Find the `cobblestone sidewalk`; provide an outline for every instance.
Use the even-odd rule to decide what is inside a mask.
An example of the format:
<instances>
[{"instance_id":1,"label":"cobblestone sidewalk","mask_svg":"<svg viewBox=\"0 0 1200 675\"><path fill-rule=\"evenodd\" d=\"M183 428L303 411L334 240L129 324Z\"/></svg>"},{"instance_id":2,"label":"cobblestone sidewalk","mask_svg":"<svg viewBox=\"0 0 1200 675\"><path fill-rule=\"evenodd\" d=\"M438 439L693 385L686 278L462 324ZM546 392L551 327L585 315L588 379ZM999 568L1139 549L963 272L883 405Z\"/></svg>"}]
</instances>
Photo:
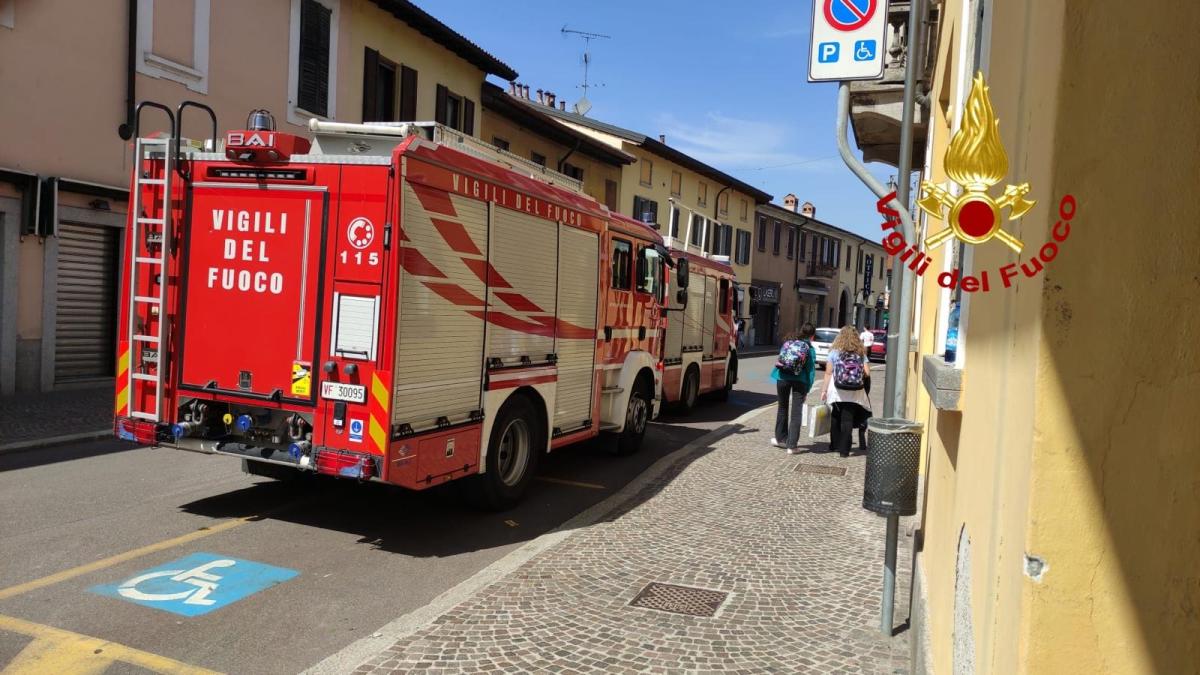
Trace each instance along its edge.
<instances>
[{"instance_id":1,"label":"cobblestone sidewalk","mask_svg":"<svg viewBox=\"0 0 1200 675\"><path fill-rule=\"evenodd\" d=\"M113 423L113 390L111 384L102 387L0 397L0 450L40 440L89 432L111 431Z\"/></svg>"},{"instance_id":2,"label":"cobblestone sidewalk","mask_svg":"<svg viewBox=\"0 0 1200 675\"><path fill-rule=\"evenodd\" d=\"M626 502L617 505L594 524L577 531L359 667L355 673L446 672L668 673L730 671L894 674L908 672L908 635L904 632L890 639L879 636L878 625L885 520L861 508L864 457L823 454L789 455L768 445L774 411L753 417L743 428L676 461ZM651 582L708 589L725 595L694 598L690 610L720 604L714 616L694 616L629 606ZM895 622L907 619L911 539L900 537ZM801 471L807 464L846 470L844 476ZM680 599L676 590L666 588L650 594L660 602Z\"/></svg>"}]
</instances>

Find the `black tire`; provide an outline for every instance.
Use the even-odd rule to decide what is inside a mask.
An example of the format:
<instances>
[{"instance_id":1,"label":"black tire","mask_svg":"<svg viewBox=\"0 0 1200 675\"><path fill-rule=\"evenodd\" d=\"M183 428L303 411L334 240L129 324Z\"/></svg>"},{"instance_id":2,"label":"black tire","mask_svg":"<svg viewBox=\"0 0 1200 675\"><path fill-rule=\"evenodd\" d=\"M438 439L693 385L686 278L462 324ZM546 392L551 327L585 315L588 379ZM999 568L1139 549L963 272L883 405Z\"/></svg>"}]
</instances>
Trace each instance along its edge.
<instances>
[{"instance_id":1,"label":"black tire","mask_svg":"<svg viewBox=\"0 0 1200 675\"><path fill-rule=\"evenodd\" d=\"M486 460L485 472L472 478L473 496L479 507L498 512L511 508L519 503L533 477L540 456L545 450L545 431L535 405L528 397L518 394L509 398L501 408L492 427Z\"/></svg>"},{"instance_id":2,"label":"black tire","mask_svg":"<svg viewBox=\"0 0 1200 675\"><path fill-rule=\"evenodd\" d=\"M728 401L732 389L737 380L738 364L736 356L730 358L730 360L724 387L714 392L713 396L715 400L723 402Z\"/></svg>"},{"instance_id":3,"label":"black tire","mask_svg":"<svg viewBox=\"0 0 1200 675\"><path fill-rule=\"evenodd\" d=\"M607 445L610 453L620 456L633 454L641 448L652 409L652 386L647 382L647 378L643 376L636 381L628 399L627 410L624 427L620 433L614 435L613 441Z\"/></svg>"},{"instance_id":4,"label":"black tire","mask_svg":"<svg viewBox=\"0 0 1200 675\"><path fill-rule=\"evenodd\" d=\"M699 389L700 385L698 368L693 365L685 374L681 390L681 397L679 403L679 407L682 414L687 415L691 413L696 406L699 396Z\"/></svg>"}]
</instances>

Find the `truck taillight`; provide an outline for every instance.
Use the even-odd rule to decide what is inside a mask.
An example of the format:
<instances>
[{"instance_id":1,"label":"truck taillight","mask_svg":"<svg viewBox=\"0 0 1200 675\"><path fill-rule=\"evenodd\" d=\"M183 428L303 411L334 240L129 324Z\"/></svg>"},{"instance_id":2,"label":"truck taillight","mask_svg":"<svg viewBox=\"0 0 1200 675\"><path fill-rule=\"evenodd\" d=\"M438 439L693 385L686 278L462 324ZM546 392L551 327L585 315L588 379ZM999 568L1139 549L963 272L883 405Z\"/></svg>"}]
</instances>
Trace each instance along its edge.
<instances>
[{"instance_id":1,"label":"truck taillight","mask_svg":"<svg viewBox=\"0 0 1200 675\"><path fill-rule=\"evenodd\" d=\"M158 426L155 422L124 417L116 417L114 423L114 434L119 438L147 445L152 445L158 443Z\"/></svg>"},{"instance_id":2,"label":"truck taillight","mask_svg":"<svg viewBox=\"0 0 1200 675\"><path fill-rule=\"evenodd\" d=\"M354 478L362 480L368 480L376 475L376 467L374 459L369 455L331 450L322 450L317 452L315 466L318 473L348 478Z\"/></svg>"}]
</instances>

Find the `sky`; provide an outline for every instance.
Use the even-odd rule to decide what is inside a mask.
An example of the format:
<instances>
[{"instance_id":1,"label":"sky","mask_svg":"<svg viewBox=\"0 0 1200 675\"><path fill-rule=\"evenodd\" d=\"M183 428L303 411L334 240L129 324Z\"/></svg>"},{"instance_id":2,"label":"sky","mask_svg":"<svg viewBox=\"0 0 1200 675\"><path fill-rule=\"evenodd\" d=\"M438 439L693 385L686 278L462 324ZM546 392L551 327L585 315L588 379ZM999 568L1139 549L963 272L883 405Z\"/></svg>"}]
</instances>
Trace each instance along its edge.
<instances>
[{"instance_id":1,"label":"sky","mask_svg":"<svg viewBox=\"0 0 1200 675\"><path fill-rule=\"evenodd\" d=\"M867 237L879 238L879 222L874 195L851 173L838 155L835 136L837 84L806 82L812 1L644 0L520 0L416 0L421 7L516 70L531 90L548 89L572 106L582 94L584 40L575 35L563 36L562 27L612 36L590 42L590 117L655 137L662 133L672 146L774 196L777 205L790 192L814 204L819 219ZM871 172L884 183L896 172L891 166L872 162Z\"/></svg>"}]
</instances>

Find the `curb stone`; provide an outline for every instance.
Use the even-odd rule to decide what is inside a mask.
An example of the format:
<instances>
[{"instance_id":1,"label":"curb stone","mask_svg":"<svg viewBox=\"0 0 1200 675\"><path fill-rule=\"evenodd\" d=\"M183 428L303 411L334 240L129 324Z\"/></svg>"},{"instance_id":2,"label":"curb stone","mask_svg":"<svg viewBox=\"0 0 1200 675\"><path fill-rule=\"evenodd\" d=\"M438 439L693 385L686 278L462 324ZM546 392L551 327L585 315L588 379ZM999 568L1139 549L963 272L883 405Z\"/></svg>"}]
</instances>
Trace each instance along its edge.
<instances>
[{"instance_id":1,"label":"curb stone","mask_svg":"<svg viewBox=\"0 0 1200 675\"><path fill-rule=\"evenodd\" d=\"M58 445L71 442L89 440L97 440L114 435L111 429L99 430L34 439L0 445L0 454L12 453L44 448L50 446Z\"/></svg>"}]
</instances>

